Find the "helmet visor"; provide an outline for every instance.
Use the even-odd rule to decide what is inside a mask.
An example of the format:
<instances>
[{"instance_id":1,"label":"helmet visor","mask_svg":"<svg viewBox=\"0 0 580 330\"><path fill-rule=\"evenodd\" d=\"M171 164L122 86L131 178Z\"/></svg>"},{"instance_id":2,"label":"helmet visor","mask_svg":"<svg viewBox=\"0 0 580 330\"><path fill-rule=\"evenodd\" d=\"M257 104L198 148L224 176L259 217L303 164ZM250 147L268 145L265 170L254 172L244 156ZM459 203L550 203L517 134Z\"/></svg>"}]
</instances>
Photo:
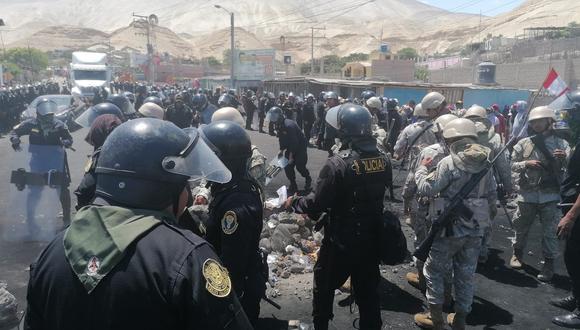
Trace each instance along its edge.
<instances>
[{"instance_id":1,"label":"helmet visor","mask_svg":"<svg viewBox=\"0 0 580 330\"><path fill-rule=\"evenodd\" d=\"M339 110L340 106L335 106L327 111L325 118L326 122L334 128L338 130L339 128L338 120Z\"/></svg>"},{"instance_id":2,"label":"helmet visor","mask_svg":"<svg viewBox=\"0 0 580 330\"><path fill-rule=\"evenodd\" d=\"M36 110L38 115L40 116L44 116L49 114L53 114L56 112L58 108L57 104L53 101L46 101L38 104Z\"/></svg>"},{"instance_id":3,"label":"helmet visor","mask_svg":"<svg viewBox=\"0 0 580 330\"><path fill-rule=\"evenodd\" d=\"M90 107L75 119L75 122L79 125L85 128L90 128L95 119L100 115L94 111L92 107Z\"/></svg>"},{"instance_id":4,"label":"helmet visor","mask_svg":"<svg viewBox=\"0 0 580 330\"><path fill-rule=\"evenodd\" d=\"M276 111L269 111L266 115L266 120L270 122L275 123L279 121L283 115L280 113Z\"/></svg>"},{"instance_id":5,"label":"helmet visor","mask_svg":"<svg viewBox=\"0 0 580 330\"><path fill-rule=\"evenodd\" d=\"M218 157L200 136L198 130L192 127L183 130L192 138L187 148L181 152L180 156L169 156L164 158L163 163L164 170L171 173L187 176L192 180L206 179L204 180L220 183L226 183L230 181L232 176L231 173Z\"/></svg>"}]
</instances>

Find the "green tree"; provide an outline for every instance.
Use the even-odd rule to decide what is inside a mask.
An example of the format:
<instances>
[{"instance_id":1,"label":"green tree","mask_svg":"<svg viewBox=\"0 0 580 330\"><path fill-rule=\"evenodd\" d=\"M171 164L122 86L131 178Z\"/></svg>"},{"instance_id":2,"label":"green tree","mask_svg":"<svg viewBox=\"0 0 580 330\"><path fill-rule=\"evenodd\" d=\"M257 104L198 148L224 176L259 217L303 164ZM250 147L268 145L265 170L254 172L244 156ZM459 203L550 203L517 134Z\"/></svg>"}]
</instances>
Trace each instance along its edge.
<instances>
[{"instance_id":1,"label":"green tree","mask_svg":"<svg viewBox=\"0 0 580 330\"><path fill-rule=\"evenodd\" d=\"M429 77L429 71L426 67L420 66L418 67L416 67L414 75L415 77L415 79L425 82L427 82Z\"/></svg>"},{"instance_id":2,"label":"green tree","mask_svg":"<svg viewBox=\"0 0 580 330\"><path fill-rule=\"evenodd\" d=\"M213 67L222 65L221 64L221 63L218 59L213 56L208 56L210 57L206 57L202 58L202 63L204 62L208 64L208 65Z\"/></svg>"},{"instance_id":3,"label":"green tree","mask_svg":"<svg viewBox=\"0 0 580 330\"><path fill-rule=\"evenodd\" d=\"M407 48L403 48L398 51L397 54L401 59L413 59L418 57L418 53L414 48L406 47Z\"/></svg>"},{"instance_id":4,"label":"green tree","mask_svg":"<svg viewBox=\"0 0 580 330\"><path fill-rule=\"evenodd\" d=\"M4 72L9 72L14 76L20 75L22 71L21 68L16 65L16 64L8 62L0 62L2 64Z\"/></svg>"},{"instance_id":5,"label":"green tree","mask_svg":"<svg viewBox=\"0 0 580 330\"><path fill-rule=\"evenodd\" d=\"M5 54L1 58L3 62L11 63L17 66L21 69L30 71L35 74L37 74L46 69L48 65L48 57L46 53L38 49L32 48L27 48L21 47L19 48L12 48L7 50Z\"/></svg>"},{"instance_id":6,"label":"green tree","mask_svg":"<svg viewBox=\"0 0 580 330\"><path fill-rule=\"evenodd\" d=\"M349 62L366 61L369 59L369 54L361 53L352 53L347 56L341 58L341 59L345 64Z\"/></svg>"},{"instance_id":7,"label":"green tree","mask_svg":"<svg viewBox=\"0 0 580 330\"><path fill-rule=\"evenodd\" d=\"M231 50L229 49L225 49L222 54L223 55L223 59L222 61L223 65L227 65L226 66L230 65L231 57Z\"/></svg>"}]
</instances>

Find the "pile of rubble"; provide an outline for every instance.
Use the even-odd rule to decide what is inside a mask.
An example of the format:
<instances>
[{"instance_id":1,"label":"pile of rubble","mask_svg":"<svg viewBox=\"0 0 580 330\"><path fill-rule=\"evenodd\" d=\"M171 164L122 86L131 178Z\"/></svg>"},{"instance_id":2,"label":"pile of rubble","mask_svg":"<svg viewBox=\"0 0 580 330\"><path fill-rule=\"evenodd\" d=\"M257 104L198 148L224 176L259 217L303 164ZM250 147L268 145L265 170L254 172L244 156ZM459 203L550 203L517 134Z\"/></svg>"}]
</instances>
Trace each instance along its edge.
<instances>
[{"instance_id":1,"label":"pile of rubble","mask_svg":"<svg viewBox=\"0 0 580 330\"><path fill-rule=\"evenodd\" d=\"M271 214L269 218L265 220L259 245L263 249L269 253L268 260L270 271L270 279L275 281L278 277L287 278L292 274L311 273L316 259L316 254L321 244L323 236L322 232L312 232L313 223L308 217L293 213L282 212Z\"/></svg>"}]
</instances>

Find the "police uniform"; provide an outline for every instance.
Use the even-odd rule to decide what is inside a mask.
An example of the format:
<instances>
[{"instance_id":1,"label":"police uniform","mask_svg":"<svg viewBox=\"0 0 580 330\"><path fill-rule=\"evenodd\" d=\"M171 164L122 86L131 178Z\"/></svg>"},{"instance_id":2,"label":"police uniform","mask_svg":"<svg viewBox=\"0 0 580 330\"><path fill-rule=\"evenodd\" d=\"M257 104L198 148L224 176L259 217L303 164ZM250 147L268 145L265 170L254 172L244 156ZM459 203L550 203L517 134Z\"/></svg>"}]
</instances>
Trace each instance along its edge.
<instances>
[{"instance_id":1,"label":"police uniform","mask_svg":"<svg viewBox=\"0 0 580 330\"><path fill-rule=\"evenodd\" d=\"M100 148L93 152L84 168L84 174L82 179L78 187L74 192L77 198L77 203L76 207L75 207L77 211L81 208L88 205L92 202L95 197L96 181L96 175L95 171L97 162L100 154Z\"/></svg>"},{"instance_id":2,"label":"police uniform","mask_svg":"<svg viewBox=\"0 0 580 330\"><path fill-rule=\"evenodd\" d=\"M42 127L38 119L33 118L25 121L15 126L9 134L9 140L13 143L19 140L21 136L29 135L29 143L32 145L51 145L60 146L64 144L68 145L72 145L73 139L65 123L54 118L50 127ZM63 209L63 221L67 226L70 221L70 210L71 204L70 193L68 187L70 183L70 174L68 170L68 165L65 153L65 179L60 190L60 199Z\"/></svg>"},{"instance_id":3,"label":"police uniform","mask_svg":"<svg viewBox=\"0 0 580 330\"><path fill-rule=\"evenodd\" d=\"M445 278L453 271L453 283L455 291L455 312L467 315L471 310L474 292L474 275L476 268L484 229L490 225L489 210L489 197L496 193L496 184L489 172L463 202L474 214L471 219L459 218L452 223L451 230L444 230L442 236L436 236L424 268L424 273L427 285L427 299L430 305L441 306L445 299ZM472 174L479 172L486 164L485 160L489 159L490 149L474 143L464 143L460 141L450 147L457 148L439 162L435 171L431 173L425 166L420 165L415 175L418 193L424 196L433 197L430 204L430 217L433 221L438 214L445 208L446 204L471 178ZM468 154L476 155L472 159ZM464 162L466 157L469 162Z\"/></svg>"},{"instance_id":4,"label":"police uniform","mask_svg":"<svg viewBox=\"0 0 580 330\"><path fill-rule=\"evenodd\" d=\"M166 212L116 207L97 202L103 206L90 206L79 211L68 230L60 234L45 248L31 268L27 297L28 304L24 329L252 329L234 293L230 276L209 244L190 232L175 227L176 219Z\"/></svg>"},{"instance_id":5,"label":"police uniform","mask_svg":"<svg viewBox=\"0 0 580 330\"><path fill-rule=\"evenodd\" d=\"M260 300L264 296L266 279L262 273L262 259L259 253L259 242L262 229L263 209L259 185L253 179L245 178L240 178L223 185L211 185L212 201L209 206L209 221L206 225L206 238L212 245L228 270L232 280L233 288L237 294L243 307L251 322L255 324L258 318L260 310Z\"/></svg>"},{"instance_id":6,"label":"police uniform","mask_svg":"<svg viewBox=\"0 0 580 330\"><path fill-rule=\"evenodd\" d=\"M516 200L518 204L513 222L515 230L514 255L522 258L530 227L538 215L543 228L542 249L544 259L553 260L559 255L559 245L556 233L556 226L560 218L561 214L557 207L560 197L560 183L563 170L567 164L567 160L556 160L562 170L556 173L548 168L546 159L529 136L519 141L514 147L512 154L512 169L518 176L518 195ZM545 137L545 146L551 154L557 149L564 150L566 155L570 155L570 147L566 141L552 134ZM525 162L529 160L539 160L546 166L541 169L526 168Z\"/></svg>"},{"instance_id":7,"label":"police uniform","mask_svg":"<svg viewBox=\"0 0 580 330\"><path fill-rule=\"evenodd\" d=\"M314 282L313 315L316 329L327 329L328 320L334 318L332 312L334 293L350 275L356 301L360 309L360 329L380 329L382 324L377 289L380 280L378 248L378 221L383 211L383 199L389 171L387 159L376 149L375 140L370 137L364 148L343 150L328 159L321 171L314 192L304 197L296 197L291 204L297 213L316 214L330 209L330 220L325 226L325 234L314 269Z\"/></svg>"},{"instance_id":8,"label":"police uniform","mask_svg":"<svg viewBox=\"0 0 580 330\"><path fill-rule=\"evenodd\" d=\"M285 155L287 159L291 152L293 160L284 169L285 173L291 184L291 189L296 187L296 178L295 169L305 178L307 182L310 180L310 174L306 166L308 160L307 147L307 142L303 132L302 132L294 120L285 119L282 128L278 130L278 135L280 150L286 150Z\"/></svg>"},{"instance_id":9,"label":"police uniform","mask_svg":"<svg viewBox=\"0 0 580 330\"><path fill-rule=\"evenodd\" d=\"M173 104L167 108L166 115L166 120L172 122L178 127L183 128L190 127L192 123L193 119L193 110L184 104L177 106L177 104Z\"/></svg>"}]
</instances>

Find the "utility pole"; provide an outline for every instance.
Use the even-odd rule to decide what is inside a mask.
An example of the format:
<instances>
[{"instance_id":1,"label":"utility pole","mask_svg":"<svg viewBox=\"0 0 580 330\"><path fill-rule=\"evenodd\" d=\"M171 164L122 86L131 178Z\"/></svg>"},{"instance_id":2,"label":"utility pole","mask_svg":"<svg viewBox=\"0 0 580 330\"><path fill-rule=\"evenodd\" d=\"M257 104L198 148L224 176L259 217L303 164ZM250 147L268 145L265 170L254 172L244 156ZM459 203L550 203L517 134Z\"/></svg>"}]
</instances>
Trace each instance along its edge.
<instances>
[{"instance_id":1,"label":"utility pole","mask_svg":"<svg viewBox=\"0 0 580 330\"><path fill-rule=\"evenodd\" d=\"M325 30L325 28L323 28L311 27L311 67L310 72L312 76L314 73L314 38L315 40L314 34L314 30ZM321 37L316 37L319 38L323 38Z\"/></svg>"},{"instance_id":2,"label":"utility pole","mask_svg":"<svg viewBox=\"0 0 580 330\"><path fill-rule=\"evenodd\" d=\"M218 4L217 4L213 6L218 9L221 9L227 12L230 16L230 37L231 35L230 45L230 88L235 89L235 72L234 61L235 57L234 52L235 48L234 37L234 12L230 11Z\"/></svg>"},{"instance_id":3,"label":"utility pole","mask_svg":"<svg viewBox=\"0 0 580 330\"><path fill-rule=\"evenodd\" d=\"M153 30L154 26L158 24L158 19L156 15L152 14L148 16L137 15L133 12L132 16L137 18L134 19L134 23L138 23L135 26L146 30L146 33L135 33L138 35L146 35L147 40L147 44L148 66L149 75L148 79L150 84L154 84L155 80L155 67L153 59L154 51L153 46L151 42Z\"/></svg>"}]
</instances>

